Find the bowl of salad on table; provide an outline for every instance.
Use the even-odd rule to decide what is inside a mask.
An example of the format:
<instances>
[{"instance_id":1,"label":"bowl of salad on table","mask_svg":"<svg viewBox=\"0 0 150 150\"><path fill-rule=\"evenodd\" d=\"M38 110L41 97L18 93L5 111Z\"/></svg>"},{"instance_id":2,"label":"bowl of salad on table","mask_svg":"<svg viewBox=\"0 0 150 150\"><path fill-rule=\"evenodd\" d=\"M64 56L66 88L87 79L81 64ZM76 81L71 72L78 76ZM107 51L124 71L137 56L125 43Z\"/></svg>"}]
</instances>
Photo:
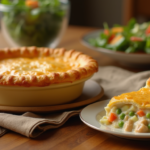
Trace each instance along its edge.
<instances>
[{"instance_id":1,"label":"bowl of salad on table","mask_svg":"<svg viewBox=\"0 0 150 150\"><path fill-rule=\"evenodd\" d=\"M108 27L107 23L104 23L104 29L102 30L97 30L89 33L85 35L82 39L82 43L89 48L90 48L108 56L122 63L128 64L131 65L143 65L150 64L150 22L145 22L141 24L137 23L136 19L131 19L126 26L116 25L115 25L111 28Z\"/></svg>"},{"instance_id":2,"label":"bowl of salad on table","mask_svg":"<svg viewBox=\"0 0 150 150\"><path fill-rule=\"evenodd\" d=\"M69 5L68 0L12 0L14 1L8 0L0 0L0 12L2 12L1 27L2 25L2 33L6 40L7 40L11 47L28 46L32 46L34 45L40 47L50 47L55 48L59 43L66 28L68 23Z\"/></svg>"}]
</instances>

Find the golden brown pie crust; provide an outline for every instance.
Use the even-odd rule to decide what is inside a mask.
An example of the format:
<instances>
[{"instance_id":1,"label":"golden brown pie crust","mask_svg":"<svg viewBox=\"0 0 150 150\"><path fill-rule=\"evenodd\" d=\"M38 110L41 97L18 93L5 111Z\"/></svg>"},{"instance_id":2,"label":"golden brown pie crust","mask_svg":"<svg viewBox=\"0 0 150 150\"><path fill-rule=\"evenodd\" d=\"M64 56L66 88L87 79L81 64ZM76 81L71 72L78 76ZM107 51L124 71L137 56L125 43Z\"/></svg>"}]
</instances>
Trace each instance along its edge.
<instances>
[{"instance_id":1,"label":"golden brown pie crust","mask_svg":"<svg viewBox=\"0 0 150 150\"><path fill-rule=\"evenodd\" d=\"M114 106L120 105L131 104L135 106L140 109L150 109L150 78L146 81L146 85L147 86L143 87L137 91L127 92L129 93L124 93L120 95L112 97L112 98L106 108L107 114L113 106Z\"/></svg>"},{"instance_id":2,"label":"golden brown pie crust","mask_svg":"<svg viewBox=\"0 0 150 150\"><path fill-rule=\"evenodd\" d=\"M97 61L93 59L89 56L77 51L73 50L67 50L63 48L54 49L48 48L28 47L23 47L19 48L10 48L0 49L0 61L2 65L0 67L1 71L4 66L6 71L4 71L0 72L0 85L15 86L43 86L47 86L51 84L61 83L72 82L88 77L89 77L98 71L98 65ZM63 70L54 72L53 71L47 72L40 75L35 74L31 71L26 74L15 74L13 69L9 70L9 74L7 74L8 70L7 69L7 65L5 68L5 62L3 65L3 61L10 59L13 61L13 59L15 60L16 58L21 59L19 58L24 59L29 58L32 62L32 59L53 58L54 60L58 58L64 61L62 62L64 63L73 64L70 69L62 71ZM11 64L10 62L10 66L13 66L12 62Z\"/></svg>"}]
</instances>

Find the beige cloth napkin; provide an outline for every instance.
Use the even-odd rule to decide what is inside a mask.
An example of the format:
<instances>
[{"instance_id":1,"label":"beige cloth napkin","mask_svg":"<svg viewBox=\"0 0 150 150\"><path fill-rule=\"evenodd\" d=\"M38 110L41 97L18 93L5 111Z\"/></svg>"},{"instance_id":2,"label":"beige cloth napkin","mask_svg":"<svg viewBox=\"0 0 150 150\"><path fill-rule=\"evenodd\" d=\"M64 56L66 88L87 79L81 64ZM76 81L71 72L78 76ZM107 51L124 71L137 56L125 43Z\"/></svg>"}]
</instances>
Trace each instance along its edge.
<instances>
[{"instance_id":1,"label":"beige cloth napkin","mask_svg":"<svg viewBox=\"0 0 150 150\"><path fill-rule=\"evenodd\" d=\"M52 113L48 115L38 115L33 113L27 112L22 115L16 115L4 113L0 113L0 127L1 125L0 132L0 136L4 135L4 134L9 131L6 129L8 129L26 136L29 137L34 138L38 136L44 132L49 129L57 128L61 126L71 117L79 114L80 110L76 110L72 111L68 111L59 113Z\"/></svg>"},{"instance_id":2,"label":"beige cloth napkin","mask_svg":"<svg viewBox=\"0 0 150 150\"><path fill-rule=\"evenodd\" d=\"M79 114L80 110L71 110L73 111L68 111L56 113L52 113L45 115L40 115L28 112L27 112L22 115L16 115L5 113L0 113L0 136L4 135L4 134L10 130L19 133L28 137L34 138L38 136L44 132L49 129L56 128L60 127L62 125L71 117ZM106 67L100 67L98 73L95 74L92 78L92 79L96 81L104 88L105 94L103 98L101 99L106 99L110 98L115 95L118 95L124 92L129 92L134 90L135 91L144 86L146 81L150 76L150 71L146 71L138 73L129 72L129 71L121 69L121 68L110 66Z\"/></svg>"}]
</instances>

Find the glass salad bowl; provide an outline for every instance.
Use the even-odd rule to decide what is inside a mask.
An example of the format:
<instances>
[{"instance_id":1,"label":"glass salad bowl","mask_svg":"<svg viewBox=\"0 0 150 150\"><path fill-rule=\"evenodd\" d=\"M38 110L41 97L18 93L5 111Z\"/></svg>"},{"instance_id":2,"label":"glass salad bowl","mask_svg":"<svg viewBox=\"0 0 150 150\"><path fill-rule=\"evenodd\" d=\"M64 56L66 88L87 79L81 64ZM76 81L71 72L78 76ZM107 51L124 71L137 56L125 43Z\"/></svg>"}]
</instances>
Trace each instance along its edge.
<instances>
[{"instance_id":1,"label":"glass salad bowl","mask_svg":"<svg viewBox=\"0 0 150 150\"><path fill-rule=\"evenodd\" d=\"M68 0L23 0L25 1L19 0L1 0L0 6L0 10L3 14L1 19L2 33L5 39L6 39L10 46L14 47L23 46L29 46L48 47L55 48L59 43L67 26L68 23L69 11L70 6Z\"/></svg>"}]
</instances>

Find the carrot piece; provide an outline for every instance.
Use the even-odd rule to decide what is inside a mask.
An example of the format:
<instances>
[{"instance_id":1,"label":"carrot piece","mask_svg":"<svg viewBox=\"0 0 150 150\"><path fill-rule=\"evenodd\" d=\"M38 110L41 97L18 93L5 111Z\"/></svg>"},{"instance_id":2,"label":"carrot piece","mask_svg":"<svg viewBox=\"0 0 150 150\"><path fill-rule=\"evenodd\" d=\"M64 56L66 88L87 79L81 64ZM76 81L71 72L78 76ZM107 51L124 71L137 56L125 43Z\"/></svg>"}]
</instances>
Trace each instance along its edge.
<instances>
[{"instance_id":1,"label":"carrot piece","mask_svg":"<svg viewBox=\"0 0 150 150\"><path fill-rule=\"evenodd\" d=\"M108 42L108 43L112 43L110 42L115 38L115 34L113 34L109 37Z\"/></svg>"},{"instance_id":2,"label":"carrot piece","mask_svg":"<svg viewBox=\"0 0 150 150\"><path fill-rule=\"evenodd\" d=\"M117 34L115 33L119 33L123 32L124 28L123 30L123 27L113 27L111 30L111 32Z\"/></svg>"},{"instance_id":3,"label":"carrot piece","mask_svg":"<svg viewBox=\"0 0 150 150\"><path fill-rule=\"evenodd\" d=\"M117 43L117 42L123 38L123 36L119 34L119 35L114 36L114 38L108 43L111 44L112 44L112 45Z\"/></svg>"},{"instance_id":4,"label":"carrot piece","mask_svg":"<svg viewBox=\"0 0 150 150\"><path fill-rule=\"evenodd\" d=\"M36 8L40 5L38 5L38 1L34 0L26 0L25 4L27 4L25 5L32 8Z\"/></svg>"},{"instance_id":5,"label":"carrot piece","mask_svg":"<svg viewBox=\"0 0 150 150\"><path fill-rule=\"evenodd\" d=\"M150 33L150 27L149 25L145 32L146 35L149 35Z\"/></svg>"},{"instance_id":6,"label":"carrot piece","mask_svg":"<svg viewBox=\"0 0 150 150\"><path fill-rule=\"evenodd\" d=\"M139 110L137 113L140 117L145 116L145 114L143 110Z\"/></svg>"},{"instance_id":7,"label":"carrot piece","mask_svg":"<svg viewBox=\"0 0 150 150\"><path fill-rule=\"evenodd\" d=\"M109 30L107 29L105 29L104 32L105 35L109 35Z\"/></svg>"},{"instance_id":8,"label":"carrot piece","mask_svg":"<svg viewBox=\"0 0 150 150\"><path fill-rule=\"evenodd\" d=\"M143 41L143 39L139 37L132 36L130 39L132 41L136 41L134 42L138 41L137 42Z\"/></svg>"},{"instance_id":9,"label":"carrot piece","mask_svg":"<svg viewBox=\"0 0 150 150\"><path fill-rule=\"evenodd\" d=\"M117 115L113 113L110 113L108 120L110 122L112 122L117 119Z\"/></svg>"}]
</instances>

